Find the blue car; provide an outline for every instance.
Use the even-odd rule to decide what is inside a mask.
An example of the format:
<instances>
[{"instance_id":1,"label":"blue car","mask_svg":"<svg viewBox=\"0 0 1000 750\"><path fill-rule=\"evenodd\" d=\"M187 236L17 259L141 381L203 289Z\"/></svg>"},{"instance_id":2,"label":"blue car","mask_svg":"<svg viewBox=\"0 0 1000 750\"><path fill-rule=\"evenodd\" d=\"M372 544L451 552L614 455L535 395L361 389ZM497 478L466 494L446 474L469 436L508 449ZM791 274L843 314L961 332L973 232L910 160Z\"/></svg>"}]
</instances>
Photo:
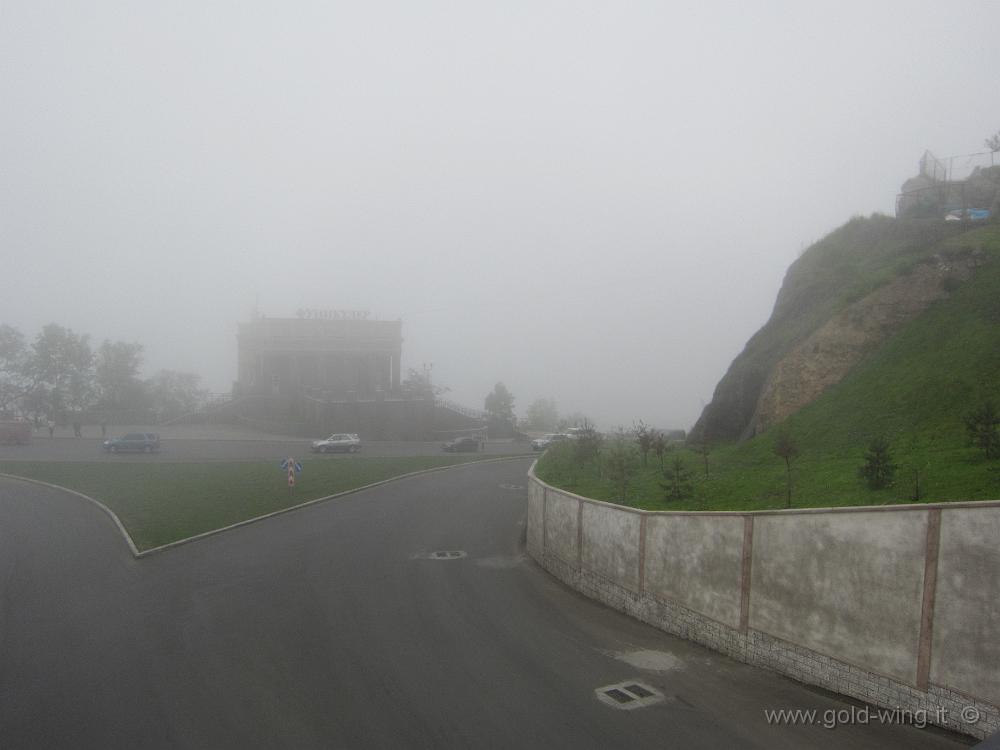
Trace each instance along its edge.
<instances>
[{"instance_id":1,"label":"blue car","mask_svg":"<svg viewBox=\"0 0 1000 750\"><path fill-rule=\"evenodd\" d=\"M151 453L160 450L160 440L158 435L150 433L130 433L123 436L104 441L103 448L106 452L112 453L127 452L140 452Z\"/></svg>"}]
</instances>

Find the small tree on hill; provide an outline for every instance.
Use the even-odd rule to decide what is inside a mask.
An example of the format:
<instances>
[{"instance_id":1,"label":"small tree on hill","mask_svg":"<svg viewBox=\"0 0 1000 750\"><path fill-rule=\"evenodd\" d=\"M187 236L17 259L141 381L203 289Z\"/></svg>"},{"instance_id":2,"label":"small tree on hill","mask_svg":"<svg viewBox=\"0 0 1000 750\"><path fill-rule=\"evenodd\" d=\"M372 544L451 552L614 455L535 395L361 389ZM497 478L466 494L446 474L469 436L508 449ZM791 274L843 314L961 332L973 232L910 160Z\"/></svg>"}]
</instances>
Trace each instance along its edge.
<instances>
[{"instance_id":1,"label":"small tree on hill","mask_svg":"<svg viewBox=\"0 0 1000 750\"><path fill-rule=\"evenodd\" d=\"M888 440L880 435L871 441L864 458L864 463L858 470L859 476L865 480L869 488L875 490L886 488L892 484L896 468L892 458Z\"/></svg>"},{"instance_id":2,"label":"small tree on hill","mask_svg":"<svg viewBox=\"0 0 1000 750\"><path fill-rule=\"evenodd\" d=\"M1000 415L993 401L989 400L965 416L964 420L971 444L984 452L988 460L1000 457Z\"/></svg>"},{"instance_id":3,"label":"small tree on hill","mask_svg":"<svg viewBox=\"0 0 1000 750\"><path fill-rule=\"evenodd\" d=\"M690 472L685 465L680 455L675 455L664 473L665 482L661 483L666 500L678 500L689 496L691 490L690 479Z\"/></svg>"},{"instance_id":4,"label":"small tree on hill","mask_svg":"<svg viewBox=\"0 0 1000 750\"><path fill-rule=\"evenodd\" d=\"M581 424L578 425L579 429L576 440L573 443L574 456L579 464L583 464L597 459L603 442L603 438L592 423L588 419L584 418Z\"/></svg>"},{"instance_id":5,"label":"small tree on hill","mask_svg":"<svg viewBox=\"0 0 1000 750\"><path fill-rule=\"evenodd\" d=\"M642 464L644 468L647 464L647 460L648 454L652 448L655 435L655 431L647 425L640 419L634 426L635 441L639 448L642 458Z\"/></svg>"},{"instance_id":6,"label":"small tree on hill","mask_svg":"<svg viewBox=\"0 0 1000 750\"><path fill-rule=\"evenodd\" d=\"M697 452L702 456L704 468L705 478L709 479L709 457L711 449L711 445L706 435L703 434L702 438L696 445Z\"/></svg>"},{"instance_id":7,"label":"small tree on hill","mask_svg":"<svg viewBox=\"0 0 1000 750\"><path fill-rule=\"evenodd\" d=\"M787 487L787 494L786 507L791 507L791 493L792 489L791 472L791 463L799 454L799 448L791 433L787 428L783 428L776 434L775 441L773 448L775 454L783 459L786 465Z\"/></svg>"},{"instance_id":8,"label":"small tree on hill","mask_svg":"<svg viewBox=\"0 0 1000 750\"><path fill-rule=\"evenodd\" d=\"M659 431L656 431L652 441L652 450L659 460L661 471L665 471L664 466L664 458L669 449L669 443L665 434Z\"/></svg>"},{"instance_id":9,"label":"small tree on hill","mask_svg":"<svg viewBox=\"0 0 1000 750\"><path fill-rule=\"evenodd\" d=\"M605 463L608 477L615 485L619 502L624 503L627 497L628 486L638 467L639 462L634 446L622 439L618 439L611 445L606 454Z\"/></svg>"}]
</instances>

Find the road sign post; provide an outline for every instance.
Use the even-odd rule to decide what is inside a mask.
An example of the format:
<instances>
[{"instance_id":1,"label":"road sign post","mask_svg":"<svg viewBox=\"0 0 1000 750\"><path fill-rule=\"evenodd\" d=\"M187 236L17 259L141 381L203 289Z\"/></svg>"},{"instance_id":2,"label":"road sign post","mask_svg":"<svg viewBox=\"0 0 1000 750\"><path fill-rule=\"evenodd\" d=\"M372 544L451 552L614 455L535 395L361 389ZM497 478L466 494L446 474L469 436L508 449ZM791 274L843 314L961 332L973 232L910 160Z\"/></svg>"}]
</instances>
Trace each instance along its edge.
<instances>
[{"instance_id":1,"label":"road sign post","mask_svg":"<svg viewBox=\"0 0 1000 750\"><path fill-rule=\"evenodd\" d=\"M289 493L292 493L296 484L296 474L302 472L302 465L293 458L295 457L288 457L282 461L281 468L287 470L287 484Z\"/></svg>"}]
</instances>

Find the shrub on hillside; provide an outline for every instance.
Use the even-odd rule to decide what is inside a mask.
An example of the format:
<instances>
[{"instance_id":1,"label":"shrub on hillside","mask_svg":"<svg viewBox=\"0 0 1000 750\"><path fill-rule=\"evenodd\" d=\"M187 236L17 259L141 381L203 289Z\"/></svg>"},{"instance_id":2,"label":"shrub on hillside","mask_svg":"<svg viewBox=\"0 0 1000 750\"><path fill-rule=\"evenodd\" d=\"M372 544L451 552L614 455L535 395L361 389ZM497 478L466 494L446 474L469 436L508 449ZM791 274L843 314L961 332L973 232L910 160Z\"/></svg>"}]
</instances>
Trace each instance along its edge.
<instances>
[{"instance_id":1,"label":"shrub on hillside","mask_svg":"<svg viewBox=\"0 0 1000 750\"><path fill-rule=\"evenodd\" d=\"M988 459L1000 458L1000 418L1000 414L992 400L988 400L965 416L964 420L971 444L983 451Z\"/></svg>"},{"instance_id":2,"label":"shrub on hillside","mask_svg":"<svg viewBox=\"0 0 1000 750\"><path fill-rule=\"evenodd\" d=\"M691 485L690 481L691 473L687 468L679 455L675 455L668 468L664 473L665 482L661 483L661 487L664 491L665 500L679 500L689 496L691 492Z\"/></svg>"},{"instance_id":3,"label":"shrub on hillside","mask_svg":"<svg viewBox=\"0 0 1000 750\"><path fill-rule=\"evenodd\" d=\"M864 458L864 463L858 470L859 476L865 480L869 488L875 490L884 489L892 484L896 468L895 464L892 459L888 440L881 436L871 440Z\"/></svg>"}]
</instances>

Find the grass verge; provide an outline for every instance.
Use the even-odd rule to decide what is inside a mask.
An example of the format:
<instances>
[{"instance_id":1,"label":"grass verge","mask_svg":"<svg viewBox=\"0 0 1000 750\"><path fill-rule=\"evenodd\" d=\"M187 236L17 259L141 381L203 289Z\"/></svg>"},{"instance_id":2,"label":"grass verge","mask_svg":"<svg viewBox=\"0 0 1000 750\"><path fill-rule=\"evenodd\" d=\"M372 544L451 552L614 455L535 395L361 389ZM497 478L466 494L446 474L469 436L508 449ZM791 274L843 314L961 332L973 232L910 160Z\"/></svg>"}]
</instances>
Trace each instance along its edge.
<instances>
[{"instance_id":1,"label":"grass verge","mask_svg":"<svg viewBox=\"0 0 1000 750\"><path fill-rule=\"evenodd\" d=\"M139 550L146 550L306 502L412 472L471 462L481 457L431 456L355 459L309 462L298 476L295 491L288 492L285 472L273 462L158 463L0 462L0 472L31 478L72 489L101 501L117 514Z\"/></svg>"},{"instance_id":2,"label":"grass verge","mask_svg":"<svg viewBox=\"0 0 1000 750\"><path fill-rule=\"evenodd\" d=\"M939 449L920 449L897 457L896 481L887 490L869 490L856 473L863 461L860 449L856 456L824 455L822 451L808 450L792 462L792 508L882 505L914 502L918 476L921 502L940 502L1000 499L1000 461L989 461L965 446ZM664 459L668 469L675 456L680 458L689 474L687 495L682 499L668 500L663 484L667 483L657 458L651 453L645 467L638 463L628 485L624 505L649 510L718 511L751 511L787 508L785 463L772 452L769 441L759 440L752 444L728 445L711 451L707 478L702 456L686 448L675 449ZM549 484L588 497L620 504L619 489L593 461L580 465L574 460L571 445L549 448L535 471L538 477Z\"/></svg>"}]
</instances>

